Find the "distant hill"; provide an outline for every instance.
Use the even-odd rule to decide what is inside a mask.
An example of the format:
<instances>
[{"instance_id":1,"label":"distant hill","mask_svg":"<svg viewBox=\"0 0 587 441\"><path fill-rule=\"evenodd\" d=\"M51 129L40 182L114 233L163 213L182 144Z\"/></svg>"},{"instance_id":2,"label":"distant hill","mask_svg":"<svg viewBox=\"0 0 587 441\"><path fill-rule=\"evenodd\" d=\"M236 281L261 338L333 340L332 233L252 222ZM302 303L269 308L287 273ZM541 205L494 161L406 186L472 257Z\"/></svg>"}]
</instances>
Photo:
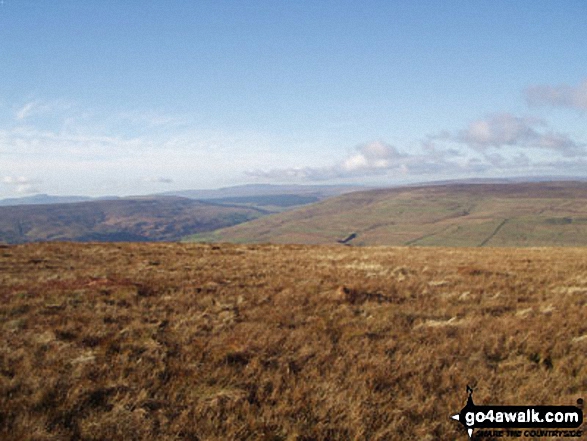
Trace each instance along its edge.
<instances>
[{"instance_id":1,"label":"distant hill","mask_svg":"<svg viewBox=\"0 0 587 441\"><path fill-rule=\"evenodd\" d=\"M462 184L393 188L350 193L290 211L273 215L211 233L192 236L190 240L203 241L295 243L309 244L383 245L446 246L553 246L587 245L587 182L533 182L528 183L478 184Z\"/></svg>"},{"instance_id":2,"label":"distant hill","mask_svg":"<svg viewBox=\"0 0 587 441\"><path fill-rule=\"evenodd\" d=\"M255 208L236 206L229 206L175 197L158 197L152 198L126 199L43 205L27 205L0 207L0 242L17 243L54 240L73 241L175 241L187 235L214 230L256 218L267 213Z\"/></svg>"},{"instance_id":3,"label":"distant hill","mask_svg":"<svg viewBox=\"0 0 587 441\"><path fill-rule=\"evenodd\" d=\"M63 203L71 203L89 201L95 199L85 196L55 196L44 194L37 194L37 195L15 198L8 198L0 200L0 206L32 205L56 204ZM118 199L115 197L110 197L108 198L99 198L102 199Z\"/></svg>"},{"instance_id":4,"label":"distant hill","mask_svg":"<svg viewBox=\"0 0 587 441\"><path fill-rule=\"evenodd\" d=\"M222 204L255 206L278 211L312 203L320 201L322 199L315 195L283 194L277 194L275 195L245 196L235 197L229 197L213 199L209 199L206 201Z\"/></svg>"},{"instance_id":5,"label":"distant hill","mask_svg":"<svg viewBox=\"0 0 587 441\"><path fill-rule=\"evenodd\" d=\"M91 201L128 199L135 199L145 197L164 197L173 196L197 200L204 200L224 205L239 205L260 208L265 211L277 212L314 202L353 191L369 189L371 187L344 185L288 185L250 184L216 189L171 191L147 196L133 196L125 198L114 196L93 197L76 195L72 196L57 196L41 194L16 198L0 199L0 206L37 205L71 203Z\"/></svg>"},{"instance_id":6,"label":"distant hill","mask_svg":"<svg viewBox=\"0 0 587 441\"><path fill-rule=\"evenodd\" d=\"M249 184L245 185L206 190L194 190L172 191L162 193L162 195L177 196L201 200L231 198L243 198L267 196L278 196L291 195L315 197L318 199L322 199L355 191L368 189L368 187L353 185L283 185L261 184Z\"/></svg>"}]
</instances>

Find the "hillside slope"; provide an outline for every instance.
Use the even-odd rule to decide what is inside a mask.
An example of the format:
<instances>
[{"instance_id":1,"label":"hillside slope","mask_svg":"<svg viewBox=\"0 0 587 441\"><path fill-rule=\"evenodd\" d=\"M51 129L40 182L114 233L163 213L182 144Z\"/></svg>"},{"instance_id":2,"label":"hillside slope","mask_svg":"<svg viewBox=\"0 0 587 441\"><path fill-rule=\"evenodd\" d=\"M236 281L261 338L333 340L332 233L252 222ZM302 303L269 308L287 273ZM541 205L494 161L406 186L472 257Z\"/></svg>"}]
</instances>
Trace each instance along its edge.
<instances>
[{"instance_id":1,"label":"hillside slope","mask_svg":"<svg viewBox=\"0 0 587 441\"><path fill-rule=\"evenodd\" d=\"M243 207L233 207L175 197L159 197L157 198L128 199L61 204L0 207L0 242L19 243L51 240L86 241L175 241L186 235L229 226L258 217L266 213L258 209Z\"/></svg>"},{"instance_id":2,"label":"hillside slope","mask_svg":"<svg viewBox=\"0 0 587 441\"><path fill-rule=\"evenodd\" d=\"M201 234L190 238L197 241L221 241L245 243L276 243L378 245L459 246L558 246L587 245L587 183L571 182L492 184L466 184L411 187L375 190L347 194L305 207L217 231L212 234Z\"/></svg>"}]
</instances>

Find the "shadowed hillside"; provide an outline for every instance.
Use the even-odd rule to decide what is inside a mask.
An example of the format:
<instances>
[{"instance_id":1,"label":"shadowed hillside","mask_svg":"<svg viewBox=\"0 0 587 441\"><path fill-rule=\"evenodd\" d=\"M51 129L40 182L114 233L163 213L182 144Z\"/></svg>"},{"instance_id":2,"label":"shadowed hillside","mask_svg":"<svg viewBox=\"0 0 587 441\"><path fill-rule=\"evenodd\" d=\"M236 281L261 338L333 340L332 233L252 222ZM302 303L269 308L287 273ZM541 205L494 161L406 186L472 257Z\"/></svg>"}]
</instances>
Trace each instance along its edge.
<instances>
[{"instance_id":1,"label":"shadowed hillside","mask_svg":"<svg viewBox=\"0 0 587 441\"><path fill-rule=\"evenodd\" d=\"M461 184L374 190L347 194L288 212L270 216L209 234L200 234L190 239L199 241L226 241L244 243L281 243L371 245L468 246L562 246L587 245L587 183L570 182L506 184Z\"/></svg>"},{"instance_id":2,"label":"shadowed hillside","mask_svg":"<svg viewBox=\"0 0 587 441\"><path fill-rule=\"evenodd\" d=\"M49 243L0 247L0 438L4 440L114 440L119 439L148 440L467 440L465 428L449 418L465 405L467 384L475 388L475 404L522 405L574 405L587 394L587 324L587 250L578 248L490 249L318 247L314 246L166 244L77 244Z\"/></svg>"},{"instance_id":3,"label":"shadowed hillside","mask_svg":"<svg viewBox=\"0 0 587 441\"><path fill-rule=\"evenodd\" d=\"M156 198L128 199L61 204L0 207L0 240L9 243L18 243L51 240L94 241L175 241L186 235L215 229L232 225L259 217L266 212L254 208L227 206L175 197L160 197Z\"/></svg>"}]
</instances>

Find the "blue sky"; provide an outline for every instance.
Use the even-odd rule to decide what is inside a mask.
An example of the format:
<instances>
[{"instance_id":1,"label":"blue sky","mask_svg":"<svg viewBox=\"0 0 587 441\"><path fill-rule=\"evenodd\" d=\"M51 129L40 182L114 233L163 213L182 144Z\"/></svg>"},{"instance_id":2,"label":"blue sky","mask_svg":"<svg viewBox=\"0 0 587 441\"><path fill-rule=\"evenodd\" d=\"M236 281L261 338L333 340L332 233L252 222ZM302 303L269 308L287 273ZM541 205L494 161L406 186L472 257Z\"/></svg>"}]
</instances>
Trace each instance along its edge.
<instances>
[{"instance_id":1,"label":"blue sky","mask_svg":"<svg viewBox=\"0 0 587 441\"><path fill-rule=\"evenodd\" d=\"M551 175L587 176L587 4L583 1L266 1L136 1L4 0L0 5L0 198L36 193L102 195L144 194L178 189L209 188L250 183L357 183L384 185L457 178Z\"/></svg>"}]
</instances>

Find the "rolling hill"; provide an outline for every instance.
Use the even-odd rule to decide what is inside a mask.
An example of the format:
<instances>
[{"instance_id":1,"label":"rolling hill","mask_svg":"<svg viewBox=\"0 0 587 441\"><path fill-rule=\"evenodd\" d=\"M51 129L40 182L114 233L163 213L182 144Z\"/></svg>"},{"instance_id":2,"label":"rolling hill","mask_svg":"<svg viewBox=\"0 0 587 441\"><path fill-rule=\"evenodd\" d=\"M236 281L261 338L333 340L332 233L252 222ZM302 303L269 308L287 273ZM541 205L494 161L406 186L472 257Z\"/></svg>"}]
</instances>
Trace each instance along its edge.
<instances>
[{"instance_id":1,"label":"rolling hill","mask_svg":"<svg viewBox=\"0 0 587 441\"><path fill-rule=\"evenodd\" d=\"M268 213L259 209L248 207L223 205L177 197L153 197L149 198L108 200L61 204L35 205L27 205L0 207L0 242L15 243L46 241L124 241L176 241L186 235L218 229L256 218Z\"/></svg>"},{"instance_id":2,"label":"rolling hill","mask_svg":"<svg viewBox=\"0 0 587 441\"><path fill-rule=\"evenodd\" d=\"M534 182L529 183L481 184L461 184L409 187L363 191L346 194L287 212L273 215L213 232L191 236L188 240L246 243L274 243L372 245L459 246L560 246L587 245L587 182Z\"/></svg>"},{"instance_id":3,"label":"rolling hill","mask_svg":"<svg viewBox=\"0 0 587 441\"><path fill-rule=\"evenodd\" d=\"M0 206L34 205L58 204L63 203L68 203L83 202L92 200L94 199L86 196L55 196L44 194L36 194L36 195L14 198L0 199ZM118 199L115 197L111 197L103 199Z\"/></svg>"},{"instance_id":4,"label":"rolling hill","mask_svg":"<svg viewBox=\"0 0 587 441\"><path fill-rule=\"evenodd\" d=\"M275 212L281 212L313 203L332 197L356 191L369 189L370 187L345 185L283 185L261 184L251 184L208 190L190 190L166 192L160 195L177 196L217 203L224 205L237 205L256 208L266 211Z\"/></svg>"}]
</instances>

